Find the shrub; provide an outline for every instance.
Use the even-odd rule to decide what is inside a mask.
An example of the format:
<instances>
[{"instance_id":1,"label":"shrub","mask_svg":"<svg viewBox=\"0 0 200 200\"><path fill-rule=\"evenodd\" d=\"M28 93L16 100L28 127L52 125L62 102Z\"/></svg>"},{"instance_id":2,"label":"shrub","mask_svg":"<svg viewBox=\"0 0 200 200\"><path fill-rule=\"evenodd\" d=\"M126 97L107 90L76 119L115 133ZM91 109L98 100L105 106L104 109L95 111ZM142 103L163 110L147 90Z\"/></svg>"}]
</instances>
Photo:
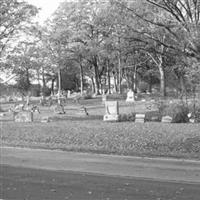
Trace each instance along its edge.
<instances>
[{"instance_id":1,"label":"shrub","mask_svg":"<svg viewBox=\"0 0 200 200\"><path fill-rule=\"evenodd\" d=\"M93 99L92 94L88 93L86 94L84 94L82 98L82 99L87 100L88 99L92 99L92 97Z\"/></svg>"},{"instance_id":2,"label":"shrub","mask_svg":"<svg viewBox=\"0 0 200 200\"><path fill-rule=\"evenodd\" d=\"M45 96L50 96L51 93L51 89L47 87L43 87L42 90L42 94Z\"/></svg>"},{"instance_id":3,"label":"shrub","mask_svg":"<svg viewBox=\"0 0 200 200\"><path fill-rule=\"evenodd\" d=\"M148 90L148 83L142 81L142 82L139 83L138 87L141 92L144 93Z\"/></svg>"},{"instance_id":4,"label":"shrub","mask_svg":"<svg viewBox=\"0 0 200 200\"><path fill-rule=\"evenodd\" d=\"M128 114L120 114L119 119L120 122L131 121L135 121L135 113L130 113Z\"/></svg>"},{"instance_id":5,"label":"shrub","mask_svg":"<svg viewBox=\"0 0 200 200\"><path fill-rule=\"evenodd\" d=\"M148 111L150 112L146 112L145 116L145 120L148 121L158 122L161 121L161 116L159 112L157 111Z\"/></svg>"},{"instance_id":6,"label":"shrub","mask_svg":"<svg viewBox=\"0 0 200 200\"><path fill-rule=\"evenodd\" d=\"M161 116L165 116L167 115L171 117L172 117L172 122L175 123L185 123L189 122L188 114L189 112L188 106L182 102L175 102L171 103L161 103L159 109L159 114L160 112Z\"/></svg>"},{"instance_id":7,"label":"shrub","mask_svg":"<svg viewBox=\"0 0 200 200\"><path fill-rule=\"evenodd\" d=\"M127 95L126 93L122 94L115 93L107 95L107 99L112 100L125 100Z\"/></svg>"}]
</instances>

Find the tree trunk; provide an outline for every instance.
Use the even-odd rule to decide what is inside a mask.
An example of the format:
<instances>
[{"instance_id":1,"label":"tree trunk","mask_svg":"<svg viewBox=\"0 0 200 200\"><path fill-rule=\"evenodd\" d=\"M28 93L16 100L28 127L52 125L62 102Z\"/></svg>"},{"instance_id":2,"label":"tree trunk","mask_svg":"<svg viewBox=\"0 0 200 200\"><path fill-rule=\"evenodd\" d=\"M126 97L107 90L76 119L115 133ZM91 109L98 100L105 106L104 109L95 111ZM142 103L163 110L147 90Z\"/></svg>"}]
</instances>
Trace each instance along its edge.
<instances>
[{"instance_id":1,"label":"tree trunk","mask_svg":"<svg viewBox=\"0 0 200 200\"><path fill-rule=\"evenodd\" d=\"M135 64L134 70L133 83L133 89L134 93L137 93L137 67Z\"/></svg>"},{"instance_id":2,"label":"tree trunk","mask_svg":"<svg viewBox=\"0 0 200 200\"><path fill-rule=\"evenodd\" d=\"M184 77L181 75L179 79L180 80L181 94L183 95L185 92L185 86L184 81Z\"/></svg>"},{"instance_id":3,"label":"tree trunk","mask_svg":"<svg viewBox=\"0 0 200 200\"><path fill-rule=\"evenodd\" d=\"M111 94L111 87L110 76L109 63L109 59L107 62L107 76L108 90L108 94Z\"/></svg>"},{"instance_id":4,"label":"tree trunk","mask_svg":"<svg viewBox=\"0 0 200 200\"><path fill-rule=\"evenodd\" d=\"M44 89L46 86L46 84L44 72L44 68L42 68L42 84Z\"/></svg>"},{"instance_id":5,"label":"tree trunk","mask_svg":"<svg viewBox=\"0 0 200 200\"><path fill-rule=\"evenodd\" d=\"M149 75L148 86L148 92L151 93L152 93L152 79L151 75Z\"/></svg>"},{"instance_id":6,"label":"tree trunk","mask_svg":"<svg viewBox=\"0 0 200 200\"><path fill-rule=\"evenodd\" d=\"M51 93L54 94L54 85L55 79L52 79L51 82Z\"/></svg>"},{"instance_id":7,"label":"tree trunk","mask_svg":"<svg viewBox=\"0 0 200 200\"><path fill-rule=\"evenodd\" d=\"M80 80L81 94L82 97L83 93L83 88L84 90L83 84L84 80L83 77L83 67L80 63Z\"/></svg>"},{"instance_id":8,"label":"tree trunk","mask_svg":"<svg viewBox=\"0 0 200 200\"><path fill-rule=\"evenodd\" d=\"M119 51L118 60L118 93L121 94L121 56Z\"/></svg>"},{"instance_id":9,"label":"tree trunk","mask_svg":"<svg viewBox=\"0 0 200 200\"><path fill-rule=\"evenodd\" d=\"M114 81L114 88L116 94L117 91L117 79L115 74L113 75Z\"/></svg>"},{"instance_id":10,"label":"tree trunk","mask_svg":"<svg viewBox=\"0 0 200 200\"><path fill-rule=\"evenodd\" d=\"M58 74L58 104L61 104L60 95L61 97L61 70L59 67Z\"/></svg>"},{"instance_id":11,"label":"tree trunk","mask_svg":"<svg viewBox=\"0 0 200 200\"><path fill-rule=\"evenodd\" d=\"M95 85L93 76L91 77L92 85L92 93L95 94L96 93L95 89Z\"/></svg>"},{"instance_id":12,"label":"tree trunk","mask_svg":"<svg viewBox=\"0 0 200 200\"><path fill-rule=\"evenodd\" d=\"M94 65L95 79L95 94L98 95L100 94L100 90L99 92L100 88L99 73L97 59L97 58L95 55L94 61Z\"/></svg>"},{"instance_id":13,"label":"tree trunk","mask_svg":"<svg viewBox=\"0 0 200 200\"><path fill-rule=\"evenodd\" d=\"M160 56L159 61L160 61L158 65L160 76L160 92L163 98L164 97L166 96L166 87L165 74L163 66L163 60L162 56Z\"/></svg>"}]
</instances>

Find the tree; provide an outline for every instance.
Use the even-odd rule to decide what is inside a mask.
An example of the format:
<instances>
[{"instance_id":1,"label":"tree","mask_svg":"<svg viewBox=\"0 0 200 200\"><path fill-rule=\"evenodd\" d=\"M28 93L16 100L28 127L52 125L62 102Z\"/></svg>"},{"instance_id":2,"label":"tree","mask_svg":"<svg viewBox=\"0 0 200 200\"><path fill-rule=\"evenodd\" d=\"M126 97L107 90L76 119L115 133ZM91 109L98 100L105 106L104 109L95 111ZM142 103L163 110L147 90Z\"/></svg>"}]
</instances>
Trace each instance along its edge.
<instances>
[{"instance_id":1,"label":"tree","mask_svg":"<svg viewBox=\"0 0 200 200\"><path fill-rule=\"evenodd\" d=\"M15 34L19 33L17 32L24 29L26 25L26 23L30 22L30 18L36 15L38 11L36 7L29 4L25 2L16 0L1 0L0 7L0 56L1 58L2 54L9 42Z\"/></svg>"}]
</instances>

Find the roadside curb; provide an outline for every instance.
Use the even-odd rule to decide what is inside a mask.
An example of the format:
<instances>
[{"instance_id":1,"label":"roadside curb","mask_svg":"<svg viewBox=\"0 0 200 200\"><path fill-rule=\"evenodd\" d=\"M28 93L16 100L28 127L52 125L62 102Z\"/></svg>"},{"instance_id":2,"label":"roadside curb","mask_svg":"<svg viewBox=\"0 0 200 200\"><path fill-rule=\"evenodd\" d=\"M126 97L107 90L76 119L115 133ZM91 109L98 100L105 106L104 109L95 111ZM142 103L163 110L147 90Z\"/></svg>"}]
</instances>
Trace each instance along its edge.
<instances>
[{"instance_id":1,"label":"roadside curb","mask_svg":"<svg viewBox=\"0 0 200 200\"><path fill-rule=\"evenodd\" d=\"M189 159L181 158L162 157L156 157L138 156L134 156L120 155L108 154L94 153L84 152L66 151L58 149L53 149L39 148L19 147L5 146L1 146L0 149L19 149L30 151L34 151L49 152L58 152L62 153L64 152L72 154L78 154L98 156L104 157L109 158L107 157L116 158L128 158L133 159L146 160L153 161L178 162L191 163L195 163L200 164L200 160Z\"/></svg>"}]
</instances>

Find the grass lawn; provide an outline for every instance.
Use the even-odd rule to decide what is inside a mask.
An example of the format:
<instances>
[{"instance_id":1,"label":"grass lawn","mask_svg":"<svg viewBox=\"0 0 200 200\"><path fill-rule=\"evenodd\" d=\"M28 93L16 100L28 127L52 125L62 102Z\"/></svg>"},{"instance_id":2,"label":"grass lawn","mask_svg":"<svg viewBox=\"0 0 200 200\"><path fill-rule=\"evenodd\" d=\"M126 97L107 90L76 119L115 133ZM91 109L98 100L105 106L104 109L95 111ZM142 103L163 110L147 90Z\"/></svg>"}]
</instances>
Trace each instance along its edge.
<instances>
[{"instance_id":1,"label":"grass lawn","mask_svg":"<svg viewBox=\"0 0 200 200\"><path fill-rule=\"evenodd\" d=\"M49 123L40 123L38 119L44 114L52 115L50 108L41 108L42 114L36 114L36 120L32 123L15 123L8 118L1 121L1 136L0 141L2 145L19 146L38 148L61 149L63 150L102 153L124 155L147 156L155 156L172 157L196 159L200 160L200 124L165 124L157 122L150 122L143 124L131 122L126 122L110 123L102 121L104 111L104 107L100 102L95 104L89 104L87 101L86 107L88 108L89 116L85 118L74 115L77 109L75 105L67 105L66 108L67 114L63 116L54 116L54 120ZM120 113L134 112L138 112L146 108L139 104L136 106L130 105L120 102Z\"/></svg>"}]
</instances>

